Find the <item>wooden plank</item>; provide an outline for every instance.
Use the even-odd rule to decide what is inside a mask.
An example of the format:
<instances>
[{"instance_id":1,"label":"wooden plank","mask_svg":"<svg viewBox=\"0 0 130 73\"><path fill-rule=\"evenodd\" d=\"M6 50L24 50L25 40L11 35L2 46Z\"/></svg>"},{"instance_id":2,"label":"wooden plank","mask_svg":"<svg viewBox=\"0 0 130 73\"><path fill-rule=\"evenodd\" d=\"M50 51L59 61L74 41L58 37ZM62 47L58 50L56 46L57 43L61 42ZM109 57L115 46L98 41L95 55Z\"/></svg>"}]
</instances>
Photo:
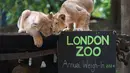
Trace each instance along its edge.
<instances>
[{"instance_id":1,"label":"wooden plank","mask_svg":"<svg viewBox=\"0 0 130 73\"><path fill-rule=\"evenodd\" d=\"M130 7L129 9L130 5L130 1L128 0L121 0L121 32L122 34L126 34L130 36ZM130 73L130 61L129 59L128 64L127 66L123 65L125 64L119 63L120 64L118 72L123 73ZM117 63L117 65L118 65L118 64Z\"/></svg>"},{"instance_id":2,"label":"wooden plank","mask_svg":"<svg viewBox=\"0 0 130 73\"><path fill-rule=\"evenodd\" d=\"M130 35L130 7L129 9L130 5L130 1L128 0L121 0L121 15L122 13L121 18L121 33L125 34Z\"/></svg>"},{"instance_id":3,"label":"wooden plank","mask_svg":"<svg viewBox=\"0 0 130 73\"><path fill-rule=\"evenodd\" d=\"M9 60L22 59L26 59L31 57L32 58L42 56L50 55L51 54L55 54L56 53L56 49L53 49L49 50L39 51L33 52L29 52L15 53L1 54L0 55L0 61L5 60Z\"/></svg>"},{"instance_id":4,"label":"wooden plank","mask_svg":"<svg viewBox=\"0 0 130 73\"><path fill-rule=\"evenodd\" d=\"M112 26L114 27L111 27L115 29L113 30L117 29L115 30L120 30L121 28L121 0L111 0L111 18L113 25Z\"/></svg>"},{"instance_id":5,"label":"wooden plank","mask_svg":"<svg viewBox=\"0 0 130 73\"><path fill-rule=\"evenodd\" d=\"M56 48L57 46L57 44L58 36L54 36L54 35L44 38L43 42L44 41L42 48L41 46L41 48L37 48L34 44L33 39L30 35L22 33L0 33L0 53L13 53L18 52L31 51L35 51L45 49L47 50L48 49Z\"/></svg>"}]
</instances>

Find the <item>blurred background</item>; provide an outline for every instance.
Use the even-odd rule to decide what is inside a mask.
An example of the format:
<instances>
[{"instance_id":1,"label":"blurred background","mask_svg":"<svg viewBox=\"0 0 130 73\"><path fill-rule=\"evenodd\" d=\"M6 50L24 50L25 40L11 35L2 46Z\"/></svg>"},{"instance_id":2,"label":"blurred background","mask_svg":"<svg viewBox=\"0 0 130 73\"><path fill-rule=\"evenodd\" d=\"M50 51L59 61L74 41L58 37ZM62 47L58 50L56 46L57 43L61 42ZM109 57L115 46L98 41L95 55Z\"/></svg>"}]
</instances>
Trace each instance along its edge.
<instances>
[{"instance_id":1,"label":"blurred background","mask_svg":"<svg viewBox=\"0 0 130 73\"><path fill-rule=\"evenodd\" d=\"M90 29L95 30L116 30L116 31L130 35L130 4L130 0L93 0L95 5L94 7L94 11L92 12L91 17ZM0 0L0 33L6 32L17 32L18 28L17 27L17 23L18 19L21 14L23 10L28 9L32 10L39 11L46 13L52 12L55 13L59 10L61 5L65 0ZM130 63L129 66L125 66L121 63L119 62L118 66L117 66L120 73L130 73Z\"/></svg>"},{"instance_id":2,"label":"blurred background","mask_svg":"<svg viewBox=\"0 0 130 73\"><path fill-rule=\"evenodd\" d=\"M16 25L17 23L17 21L23 10L28 9L32 10L39 11L46 13L52 12L55 13L59 10L61 5L65 0L0 0L0 32L17 32L17 30L18 30ZM91 22L90 29L95 30L120 30L120 10L119 12L120 8L120 4L119 2L121 1L115 0L94 0L95 5L94 10L91 15L92 15L91 18Z\"/></svg>"}]
</instances>

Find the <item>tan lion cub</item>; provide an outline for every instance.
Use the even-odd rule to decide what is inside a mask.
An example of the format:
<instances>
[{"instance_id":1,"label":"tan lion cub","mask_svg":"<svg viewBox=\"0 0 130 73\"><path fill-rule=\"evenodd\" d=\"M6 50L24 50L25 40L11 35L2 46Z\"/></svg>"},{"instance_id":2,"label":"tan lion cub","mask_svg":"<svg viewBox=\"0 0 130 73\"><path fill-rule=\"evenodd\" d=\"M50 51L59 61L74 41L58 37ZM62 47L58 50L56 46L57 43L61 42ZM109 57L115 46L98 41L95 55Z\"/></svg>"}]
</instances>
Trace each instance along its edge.
<instances>
[{"instance_id":1,"label":"tan lion cub","mask_svg":"<svg viewBox=\"0 0 130 73\"><path fill-rule=\"evenodd\" d=\"M40 32L45 36L48 36L52 34L52 28L51 27L53 22L51 18L52 18L52 14L50 14L48 15L41 12L36 11L24 10L21 15L18 21L17 25L19 29L18 32L20 33L24 32L29 34L33 37L34 43L37 47L41 47L43 43L43 40L41 35Z\"/></svg>"},{"instance_id":2,"label":"tan lion cub","mask_svg":"<svg viewBox=\"0 0 130 73\"><path fill-rule=\"evenodd\" d=\"M74 30L81 30L86 31L90 30L89 27L90 14L93 10L94 5L93 0L66 0L62 5L59 11L60 12L57 12L54 16L53 29L55 33L56 31L56 33L63 30L63 29L66 30L70 30L72 27L74 23L76 29Z\"/></svg>"}]
</instances>

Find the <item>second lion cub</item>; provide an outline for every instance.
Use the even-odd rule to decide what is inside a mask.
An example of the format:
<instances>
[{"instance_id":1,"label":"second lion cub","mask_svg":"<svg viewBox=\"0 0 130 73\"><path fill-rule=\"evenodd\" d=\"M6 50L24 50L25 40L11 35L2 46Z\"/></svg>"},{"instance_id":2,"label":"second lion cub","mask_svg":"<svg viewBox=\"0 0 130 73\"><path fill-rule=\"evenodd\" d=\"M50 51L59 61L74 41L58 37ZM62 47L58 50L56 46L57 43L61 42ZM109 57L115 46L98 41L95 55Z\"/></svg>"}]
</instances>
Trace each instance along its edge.
<instances>
[{"instance_id":1,"label":"second lion cub","mask_svg":"<svg viewBox=\"0 0 130 73\"><path fill-rule=\"evenodd\" d=\"M59 11L60 12L57 12L54 16L53 28L55 32L58 32L64 30L62 29L66 30L70 30L71 29L73 24L77 25L76 26L76 28L75 26L76 30L80 30L87 31L89 30L89 25L90 15L93 10L94 5L93 0L66 0L62 5Z\"/></svg>"}]
</instances>

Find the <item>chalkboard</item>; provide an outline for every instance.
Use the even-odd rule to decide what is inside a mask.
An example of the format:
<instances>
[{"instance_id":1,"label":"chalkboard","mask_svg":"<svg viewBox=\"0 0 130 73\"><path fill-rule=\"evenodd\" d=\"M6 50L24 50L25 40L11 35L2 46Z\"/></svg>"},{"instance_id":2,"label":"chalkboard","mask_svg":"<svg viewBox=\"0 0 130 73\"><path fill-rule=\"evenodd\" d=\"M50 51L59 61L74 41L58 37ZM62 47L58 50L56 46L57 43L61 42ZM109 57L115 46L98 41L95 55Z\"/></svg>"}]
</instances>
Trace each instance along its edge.
<instances>
[{"instance_id":1,"label":"chalkboard","mask_svg":"<svg viewBox=\"0 0 130 73\"><path fill-rule=\"evenodd\" d=\"M58 45L58 73L116 73L115 67L116 61L116 38L115 34L111 31L80 31L77 31L73 32L64 32L59 36Z\"/></svg>"}]
</instances>

